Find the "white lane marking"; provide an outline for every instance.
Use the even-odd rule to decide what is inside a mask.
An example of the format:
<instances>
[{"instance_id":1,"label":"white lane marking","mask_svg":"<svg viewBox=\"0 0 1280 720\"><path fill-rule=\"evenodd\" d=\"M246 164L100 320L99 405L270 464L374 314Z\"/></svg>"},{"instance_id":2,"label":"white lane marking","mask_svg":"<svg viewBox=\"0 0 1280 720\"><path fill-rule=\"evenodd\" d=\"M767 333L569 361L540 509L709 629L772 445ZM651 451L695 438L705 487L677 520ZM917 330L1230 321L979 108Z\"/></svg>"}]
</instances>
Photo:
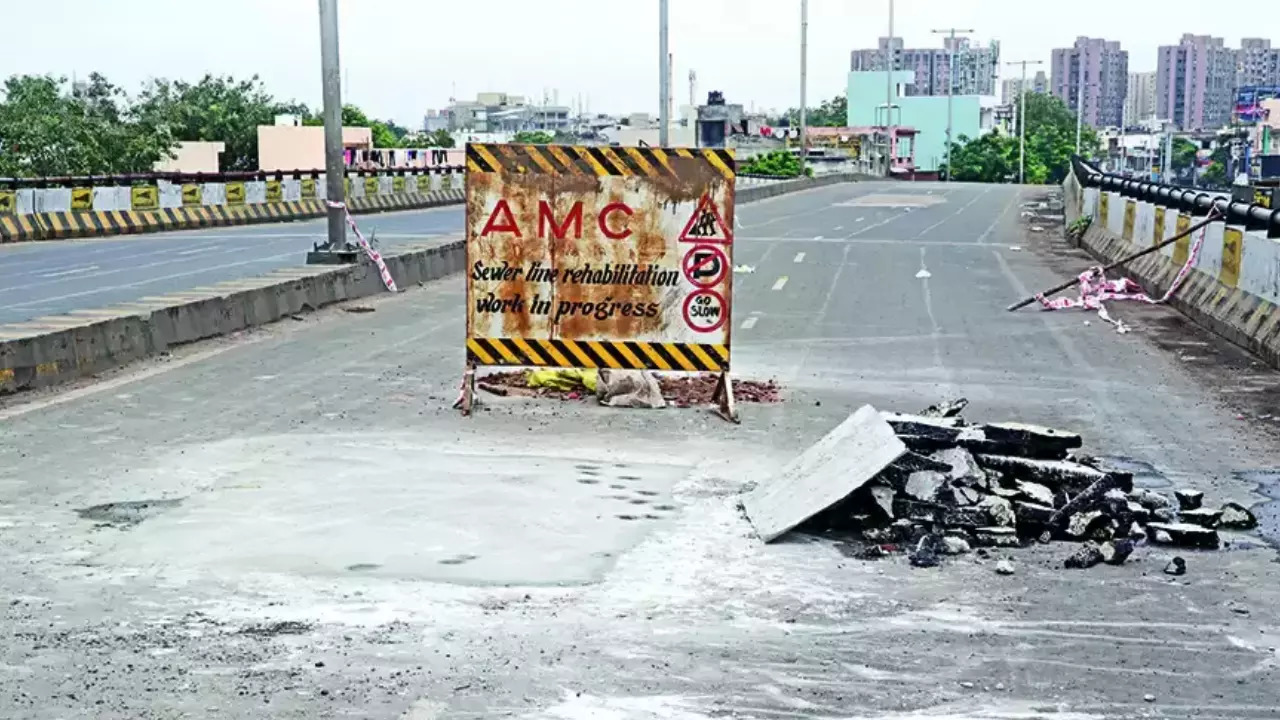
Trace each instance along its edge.
<instances>
[{"instance_id":1,"label":"white lane marking","mask_svg":"<svg viewBox=\"0 0 1280 720\"><path fill-rule=\"evenodd\" d=\"M1016 190L1011 195L1010 199L1006 206L998 216L993 220L991 224L978 239L977 244L982 245L994 230L999 223L1014 205L1015 201L1021 197L1021 192ZM1001 262L1005 261L1001 255Z\"/></svg>"},{"instance_id":2,"label":"white lane marking","mask_svg":"<svg viewBox=\"0 0 1280 720\"><path fill-rule=\"evenodd\" d=\"M925 268L923 267L916 273L915 277L918 279L927 279L931 277L931 273Z\"/></svg>"},{"instance_id":3,"label":"white lane marking","mask_svg":"<svg viewBox=\"0 0 1280 720\"><path fill-rule=\"evenodd\" d=\"M54 278L61 277L83 273L90 272L99 268L96 264L91 266L88 266L70 269L62 271L46 273L40 275L39 277L48 278Z\"/></svg>"},{"instance_id":4,"label":"white lane marking","mask_svg":"<svg viewBox=\"0 0 1280 720\"><path fill-rule=\"evenodd\" d=\"M748 330L754 327L759 319L758 316L753 315L744 320L741 325L741 329Z\"/></svg>"},{"instance_id":5,"label":"white lane marking","mask_svg":"<svg viewBox=\"0 0 1280 720\"><path fill-rule=\"evenodd\" d=\"M823 239L823 237L822 235L818 235L813 238L813 239L819 241Z\"/></svg>"},{"instance_id":6,"label":"white lane marking","mask_svg":"<svg viewBox=\"0 0 1280 720\"><path fill-rule=\"evenodd\" d=\"M789 277L785 276L781 276L776 280L771 289L774 291L778 291L783 289L787 283Z\"/></svg>"},{"instance_id":7,"label":"white lane marking","mask_svg":"<svg viewBox=\"0 0 1280 720\"><path fill-rule=\"evenodd\" d=\"M842 225L838 225L834 227L834 230L838 231L843 229L843 227Z\"/></svg>"},{"instance_id":8,"label":"white lane marking","mask_svg":"<svg viewBox=\"0 0 1280 720\"><path fill-rule=\"evenodd\" d=\"M802 263L805 257L806 253L804 252L798 252L795 256L793 262L799 264L797 263Z\"/></svg>"},{"instance_id":9,"label":"white lane marking","mask_svg":"<svg viewBox=\"0 0 1280 720\"><path fill-rule=\"evenodd\" d=\"M174 254L185 256L214 251L222 249L222 246L215 245L213 246L209 246L189 249L177 252Z\"/></svg>"},{"instance_id":10,"label":"white lane marking","mask_svg":"<svg viewBox=\"0 0 1280 720\"><path fill-rule=\"evenodd\" d=\"M864 217L859 217L855 219L855 222L862 222L864 219Z\"/></svg>"},{"instance_id":11,"label":"white lane marking","mask_svg":"<svg viewBox=\"0 0 1280 720\"><path fill-rule=\"evenodd\" d=\"M920 255L921 272L926 274L921 283L924 304L931 327L934 367L941 372L944 378L943 388L945 397L955 396L954 372L944 364L941 348L942 329L937 320L933 306L931 290L925 263L925 255L927 248L921 246Z\"/></svg>"},{"instance_id":12,"label":"white lane marking","mask_svg":"<svg viewBox=\"0 0 1280 720\"><path fill-rule=\"evenodd\" d=\"M979 193L975 194L973 198L954 212L946 216L924 230L915 237L921 238L933 230L956 217L974 204L979 199L991 191L996 186L992 185L986 189Z\"/></svg>"}]
</instances>

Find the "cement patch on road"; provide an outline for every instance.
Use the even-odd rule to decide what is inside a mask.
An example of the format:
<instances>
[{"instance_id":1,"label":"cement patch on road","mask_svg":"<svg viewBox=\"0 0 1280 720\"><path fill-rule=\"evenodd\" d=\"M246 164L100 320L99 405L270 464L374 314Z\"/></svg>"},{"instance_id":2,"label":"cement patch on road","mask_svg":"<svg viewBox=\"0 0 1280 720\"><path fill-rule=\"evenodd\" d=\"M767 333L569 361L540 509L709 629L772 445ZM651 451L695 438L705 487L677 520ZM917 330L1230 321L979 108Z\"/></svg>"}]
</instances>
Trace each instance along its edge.
<instances>
[{"instance_id":1,"label":"cement patch on road","mask_svg":"<svg viewBox=\"0 0 1280 720\"><path fill-rule=\"evenodd\" d=\"M925 194L869 194L853 198L837 205L848 207L918 208L924 208L929 207L947 202L945 197Z\"/></svg>"}]
</instances>

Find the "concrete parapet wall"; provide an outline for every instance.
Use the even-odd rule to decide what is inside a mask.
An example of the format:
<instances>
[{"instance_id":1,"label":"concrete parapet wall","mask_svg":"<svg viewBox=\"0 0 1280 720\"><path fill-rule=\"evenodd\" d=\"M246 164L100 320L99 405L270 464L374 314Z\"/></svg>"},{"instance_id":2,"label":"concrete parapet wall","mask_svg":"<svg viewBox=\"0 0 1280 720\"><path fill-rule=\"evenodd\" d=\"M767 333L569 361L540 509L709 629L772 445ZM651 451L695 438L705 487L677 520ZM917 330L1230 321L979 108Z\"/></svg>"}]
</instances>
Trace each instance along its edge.
<instances>
[{"instance_id":1,"label":"concrete parapet wall","mask_svg":"<svg viewBox=\"0 0 1280 720\"><path fill-rule=\"evenodd\" d=\"M1270 365L1280 368L1280 244L1280 240L1269 239L1264 232L1251 232L1239 226L1216 222L1193 234L1127 265L1124 270L1154 296L1164 294L1187 259L1196 239L1204 236L1193 270L1169 302L1197 323L1264 358ZM1082 238L1082 246L1102 261L1111 262L1170 238L1202 219L1167 208L1092 187L1079 189L1071 179L1066 185L1066 192L1079 200L1066 202L1068 223L1085 214L1093 218L1089 229Z\"/></svg>"}]
</instances>

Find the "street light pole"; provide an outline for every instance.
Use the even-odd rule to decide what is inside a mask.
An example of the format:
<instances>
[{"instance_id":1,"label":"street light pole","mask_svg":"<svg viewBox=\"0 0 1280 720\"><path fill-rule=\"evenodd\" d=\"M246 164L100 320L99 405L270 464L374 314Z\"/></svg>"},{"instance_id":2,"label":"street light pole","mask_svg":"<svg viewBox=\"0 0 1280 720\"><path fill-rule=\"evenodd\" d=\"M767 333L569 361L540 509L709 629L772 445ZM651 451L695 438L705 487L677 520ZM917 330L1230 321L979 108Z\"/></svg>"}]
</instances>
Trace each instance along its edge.
<instances>
[{"instance_id":1,"label":"street light pole","mask_svg":"<svg viewBox=\"0 0 1280 720\"><path fill-rule=\"evenodd\" d=\"M808 0L801 0L801 31L800 64L800 113L799 117L800 127L800 142L799 163L801 175L805 173L806 162L807 138L806 94L807 86L807 32Z\"/></svg>"},{"instance_id":2,"label":"street light pole","mask_svg":"<svg viewBox=\"0 0 1280 720\"><path fill-rule=\"evenodd\" d=\"M957 33L968 34L975 32L971 29L946 28L948 29L932 30L936 34L945 34L949 36L948 48L947 113L946 149L947 182L951 182L951 158L953 138L953 101L955 78L955 41Z\"/></svg>"},{"instance_id":3,"label":"street light pole","mask_svg":"<svg viewBox=\"0 0 1280 720\"><path fill-rule=\"evenodd\" d=\"M885 176L889 177L892 173L893 153L893 123L892 119L893 97L893 73L895 69L894 56L894 0L889 0L888 41L885 54L886 82L885 150L884 152Z\"/></svg>"},{"instance_id":4,"label":"street light pole","mask_svg":"<svg viewBox=\"0 0 1280 720\"><path fill-rule=\"evenodd\" d=\"M1077 50L1077 71L1078 77L1077 100L1077 119L1075 149L1075 153L1079 155L1081 151L1083 120L1084 94L1085 86L1084 71L1085 73L1083 51Z\"/></svg>"},{"instance_id":5,"label":"street light pole","mask_svg":"<svg viewBox=\"0 0 1280 720\"><path fill-rule=\"evenodd\" d=\"M322 86L325 156L326 201L340 203L345 202L345 166L343 154L341 87L337 0L319 0L319 9L321 44ZM345 251L347 246L344 208L328 206L327 211L327 245L325 249L330 253Z\"/></svg>"},{"instance_id":6,"label":"street light pole","mask_svg":"<svg viewBox=\"0 0 1280 720\"><path fill-rule=\"evenodd\" d=\"M669 0L659 0L660 25L659 30L659 53L660 57L659 68L659 145L666 148L669 143L669 103L670 59L668 45L668 22Z\"/></svg>"},{"instance_id":7,"label":"street light pole","mask_svg":"<svg viewBox=\"0 0 1280 720\"><path fill-rule=\"evenodd\" d=\"M1020 106L1017 117L1017 123L1019 130L1019 184L1025 184L1025 150L1026 116L1027 72L1027 65L1041 65L1044 61L1024 61L1009 62L1008 65L1021 65L1022 70L1019 88L1019 96Z\"/></svg>"}]
</instances>

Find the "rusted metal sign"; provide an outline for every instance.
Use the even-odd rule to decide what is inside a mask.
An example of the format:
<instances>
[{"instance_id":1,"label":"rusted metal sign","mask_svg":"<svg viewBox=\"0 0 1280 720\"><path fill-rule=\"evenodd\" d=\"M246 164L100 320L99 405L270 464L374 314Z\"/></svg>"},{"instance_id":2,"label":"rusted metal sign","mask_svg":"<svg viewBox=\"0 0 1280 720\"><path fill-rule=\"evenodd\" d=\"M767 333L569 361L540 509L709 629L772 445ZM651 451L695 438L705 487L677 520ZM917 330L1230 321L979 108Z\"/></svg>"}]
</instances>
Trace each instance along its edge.
<instances>
[{"instance_id":1,"label":"rusted metal sign","mask_svg":"<svg viewBox=\"0 0 1280 720\"><path fill-rule=\"evenodd\" d=\"M682 149L471 144L466 147L467 303L467 366L508 365L728 372L730 356L734 180L732 151L720 149Z\"/></svg>"}]
</instances>

